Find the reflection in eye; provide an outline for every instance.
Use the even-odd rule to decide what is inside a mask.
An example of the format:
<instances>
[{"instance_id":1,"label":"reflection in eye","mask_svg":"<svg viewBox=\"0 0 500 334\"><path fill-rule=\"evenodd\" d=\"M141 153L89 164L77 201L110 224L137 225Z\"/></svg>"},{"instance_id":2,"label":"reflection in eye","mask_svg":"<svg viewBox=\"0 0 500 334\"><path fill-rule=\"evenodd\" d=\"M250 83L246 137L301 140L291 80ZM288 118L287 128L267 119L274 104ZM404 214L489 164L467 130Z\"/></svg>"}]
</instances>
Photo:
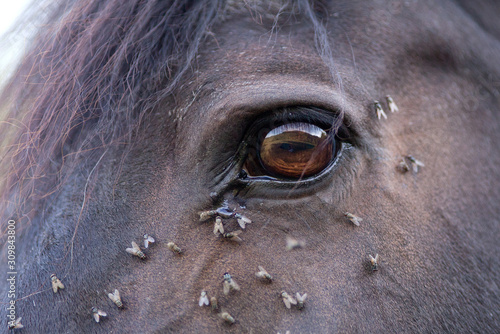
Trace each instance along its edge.
<instances>
[{"instance_id":1,"label":"reflection in eye","mask_svg":"<svg viewBox=\"0 0 500 334\"><path fill-rule=\"evenodd\" d=\"M330 164L336 152L336 142L333 136L317 126L309 123L305 123L297 122L278 126L267 133L261 143L257 146L256 157L248 157L244 167L249 176L270 176L278 178L291 179L299 179L312 176L321 172Z\"/></svg>"}]
</instances>

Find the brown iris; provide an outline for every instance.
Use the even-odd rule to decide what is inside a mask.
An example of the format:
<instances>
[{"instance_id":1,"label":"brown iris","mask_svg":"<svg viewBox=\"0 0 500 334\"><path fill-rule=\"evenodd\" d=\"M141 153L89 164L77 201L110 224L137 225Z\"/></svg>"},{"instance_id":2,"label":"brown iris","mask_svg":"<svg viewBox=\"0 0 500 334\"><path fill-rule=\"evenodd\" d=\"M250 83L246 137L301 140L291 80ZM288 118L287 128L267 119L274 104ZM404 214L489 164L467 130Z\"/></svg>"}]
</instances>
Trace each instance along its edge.
<instances>
[{"instance_id":1,"label":"brown iris","mask_svg":"<svg viewBox=\"0 0 500 334\"><path fill-rule=\"evenodd\" d=\"M262 167L271 175L297 179L314 175L326 168L332 159L334 152L334 140L324 130L312 124L306 123L291 123L282 125L270 131L265 137L260 146L260 150L259 154Z\"/></svg>"}]
</instances>

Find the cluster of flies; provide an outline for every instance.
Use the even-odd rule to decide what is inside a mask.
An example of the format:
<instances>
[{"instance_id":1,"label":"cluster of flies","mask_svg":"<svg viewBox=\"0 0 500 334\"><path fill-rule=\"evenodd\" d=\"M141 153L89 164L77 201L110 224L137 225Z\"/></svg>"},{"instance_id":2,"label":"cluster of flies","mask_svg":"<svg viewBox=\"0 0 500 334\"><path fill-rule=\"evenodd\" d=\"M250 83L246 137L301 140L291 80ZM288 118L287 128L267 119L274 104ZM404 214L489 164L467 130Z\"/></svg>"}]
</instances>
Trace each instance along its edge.
<instances>
[{"instance_id":1,"label":"cluster of flies","mask_svg":"<svg viewBox=\"0 0 500 334\"><path fill-rule=\"evenodd\" d=\"M108 293L109 298L119 309L123 309L123 303L119 292L116 288L113 293ZM91 311L94 319L96 323L100 322L101 317L107 317L107 313L95 307L91 307Z\"/></svg>"},{"instance_id":2,"label":"cluster of flies","mask_svg":"<svg viewBox=\"0 0 500 334\"><path fill-rule=\"evenodd\" d=\"M123 309L123 303L121 299L119 291L116 288L113 293L108 293L108 296L111 300L118 308ZM52 274L51 277L52 288L54 293L56 293L60 290L65 288L64 285L58 277L54 274ZM95 322L99 323L102 317L107 317L107 313L101 310L96 307L92 307L91 310L92 315ZM23 328L21 327L13 327L16 328Z\"/></svg>"},{"instance_id":3,"label":"cluster of flies","mask_svg":"<svg viewBox=\"0 0 500 334\"><path fill-rule=\"evenodd\" d=\"M50 278L53 292L57 294L59 290L65 289L65 287L61 280L55 274L51 274ZM119 291L115 288L114 293L109 293L108 296L118 308L123 308L123 303L122 303ZM94 319L97 323L99 322L101 317L106 317L107 313L95 307L91 307L91 312ZM14 323L9 325L9 329L20 329L24 327L21 322L22 317L19 317Z\"/></svg>"},{"instance_id":4,"label":"cluster of flies","mask_svg":"<svg viewBox=\"0 0 500 334\"><path fill-rule=\"evenodd\" d=\"M215 210L211 210L200 212L200 221L203 222L215 217L214 229L213 231L215 235L219 235L226 239L239 242L243 240L239 236L248 224L253 223L250 219L225 207L221 207ZM300 295L297 291L295 298L289 295L286 291L282 291L280 295L285 306L290 309L292 305L296 305L298 309L303 309L307 293ZM240 287L228 272L223 275L223 292L226 296L232 291L239 291ZM216 297L211 297L209 301L206 291L202 291L199 300L199 306L210 305L215 312L218 308L218 303ZM234 217L242 230L230 232L225 232L222 219L229 219ZM126 248L126 252L145 260L147 256L136 242L131 242L132 247ZM298 240L287 235L286 245L286 249L290 250L298 248L303 248L306 243L302 240ZM116 288L113 293L108 293L108 296L118 308L123 309L123 304L119 292ZM259 271L255 275L266 282L272 283L273 278L262 266L258 266ZM50 275L53 292L57 293L60 289L64 289L64 285L56 275ZM107 313L95 307L91 308L92 315L96 323L100 322L101 318L107 317ZM360 223L363 219L347 211L344 215L356 226L360 226ZM369 255L369 259L372 271L378 271L378 260L379 256L377 253L375 256ZM236 321L228 312L223 311L218 314L223 320L232 325ZM155 243L155 239L149 235L144 233L143 238L144 249L148 249L151 244ZM180 255L182 252L181 248L172 242L168 242L167 247L173 252ZM9 325L9 329L19 329L24 327L21 323L21 316L13 324ZM424 164L410 156L405 157L414 165L414 170ZM398 111L397 107L389 96L387 96L387 101L391 111ZM384 111L380 108L382 115L385 115ZM380 106L378 102L375 103Z\"/></svg>"},{"instance_id":5,"label":"cluster of flies","mask_svg":"<svg viewBox=\"0 0 500 334\"><path fill-rule=\"evenodd\" d=\"M246 225L253 221L242 215L234 212L225 207L222 207L215 210L204 211L200 213L200 221L205 221L211 218L215 217L214 230L214 234L219 235L226 239L236 241L242 241L239 235L243 230L239 230L234 232L225 232L222 219L235 218L241 229L245 229ZM295 298L291 296L285 291L281 291L280 296L285 306L289 309L294 305L299 309L303 309L307 294L296 293ZM228 272L223 275L223 291L224 295L228 295L232 291L240 291L240 286ZM218 311L218 306L217 298L214 296L209 299L206 291L202 291L199 300L199 306L207 306L211 305L213 311ZM133 241L131 243L132 247L126 248L126 252L144 260L146 259L146 255L137 243ZM302 240L298 240L287 235L286 244L286 249L291 250L304 247L306 243ZM266 282L271 283L274 279L262 266L258 266L259 271L255 273L256 277ZM115 289L113 293L108 293L109 298L118 308L123 309L123 303L118 289ZM60 279L54 274L50 276L53 292L55 293L65 288ZM95 307L91 307L92 316L96 323L100 322L101 318L107 317L107 313ZM359 226L363 219L347 211L344 216L349 219L354 225ZM221 311L218 316L229 324L235 323L234 317L226 311ZM369 255L369 259L372 271L378 271L378 260L379 256L377 253L375 256ZM144 249L148 249L151 244L155 243L155 239L147 234L143 234ZM168 242L167 247L173 252L180 255L183 251L174 242ZM19 329L24 327L21 323L21 316L14 323L9 325L9 329Z\"/></svg>"},{"instance_id":6,"label":"cluster of flies","mask_svg":"<svg viewBox=\"0 0 500 334\"><path fill-rule=\"evenodd\" d=\"M241 242L240 234L241 234L248 224L253 223L250 219L241 214L235 212L227 207L223 206L213 210L203 211L199 213L199 221L204 222L214 218L214 227L213 232L216 236L220 236L229 241ZM240 287L228 272L223 275L223 292L226 296L232 291L239 291ZM211 305L213 311L218 311L218 305L217 298L214 296L209 299L206 291L202 291L199 300L199 306ZM235 218L241 230L239 230L228 232L224 229L223 219L230 219ZM234 317L226 311L222 311L219 313L219 317L229 324L235 323ZM260 273L270 281L273 279L263 268L259 266Z\"/></svg>"},{"instance_id":7,"label":"cluster of flies","mask_svg":"<svg viewBox=\"0 0 500 334\"><path fill-rule=\"evenodd\" d=\"M226 207L221 207L217 209L204 211L199 213L200 221L203 222L214 218L214 234L233 241L242 241L239 236L245 228L247 224L251 223L251 220L240 214L234 212ZM285 306L289 309L294 305L299 309L303 309L305 301L307 297L307 293L301 295L298 291L294 297L290 295L285 291L281 291L279 294ZM228 272L223 275L223 291L224 295L228 295L232 291L240 291L240 286ZM199 306L211 306L213 311L217 311L219 306L216 297L209 298L206 291L202 291L198 302ZM287 235L286 244L286 249L291 250L305 247L304 240L299 240ZM226 232L224 228L223 219L229 219L236 218L238 224L242 230L231 232ZM274 279L262 266L258 266L259 271L255 273L256 277L266 282L271 283ZM355 225L359 226L364 219L346 211L345 217ZM377 253L374 257L369 254L369 260L372 272L377 271L379 255ZM221 311L219 315L223 320L229 324L235 323L234 317L226 311ZM389 96L391 110L397 111L397 108Z\"/></svg>"},{"instance_id":8,"label":"cluster of flies","mask_svg":"<svg viewBox=\"0 0 500 334\"><path fill-rule=\"evenodd\" d=\"M199 213L199 221L203 222L215 217L213 233L226 239L239 242L243 240L239 236L246 225L251 223L251 220L240 214L234 212L226 207L221 207L217 209L204 211ZM281 291L280 296L286 308L290 309L292 305L296 305L298 309L303 309L305 301L307 297L307 293L302 295L297 291L295 298L291 296L285 291ZM240 286L228 272L223 275L223 291L224 295L228 295L232 291L240 291ZM198 303L200 307L211 305L213 311L218 311L218 304L216 296L209 299L206 291L201 291ZM222 219L229 219L235 217L241 230L226 233ZM306 245L304 241L287 236L286 245L286 249L290 250L298 248L302 248ZM254 275L264 281L271 283L273 278L262 266L258 266L259 271ZM344 216L351 221L354 225L359 226L363 219L347 211ZM230 324L234 324L235 320L233 316L226 311L222 311L218 314L224 321ZM388 118L379 102L375 100L374 104L378 119L384 118ZM377 253L375 256L369 255L369 259L372 272L377 271L379 255ZM390 96L386 96L386 102L391 112L397 112L399 109ZM424 166L421 162L408 155L408 159L416 166Z\"/></svg>"},{"instance_id":9,"label":"cluster of flies","mask_svg":"<svg viewBox=\"0 0 500 334\"><path fill-rule=\"evenodd\" d=\"M283 290L280 295L286 307L290 309L292 305L297 305L297 309L303 309L307 293L302 295L297 292L296 295L296 299L290 296ZM240 286L230 274L226 272L223 276L223 291L224 295L229 295L233 291L240 291ZM201 291L198 303L200 307L207 306L211 306L213 311L217 311L219 306L216 297L212 297L209 299L206 291ZM254 274L262 281L268 283L272 283L273 278L262 266L258 266L259 271ZM221 311L218 316L229 324L234 324L235 320L233 316L226 311Z\"/></svg>"},{"instance_id":10,"label":"cluster of flies","mask_svg":"<svg viewBox=\"0 0 500 334\"><path fill-rule=\"evenodd\" d=\"M383 117L385 119L387 119L387 115L384 111L380 102L376 100L373 103L375 110L376 113L379 120ZM399 109L392 98L388 95L385 97L387 105L391 113L400 111L399 110Z\"/></svg>"},{"instance_id":11,"label":"cluster of flies","mask_svg":"<svg viewBox=\"0 0 500 334\"><path fill-rule=\"evenodd\" d=\"M416 174L419 170L419 167L423 167L425 166L423 162L418 160L411 155L405 155L399 163L396 168L400 173L405 173L411 170ZM373 103L375 111L379 120L382 118L387 119L387 116L382 107L379 101L374 101ZM391 113L400 111L392 98L388 94L385 98L388 107Z\"/></svg>"},{"instance_id":12,"label":"cluster of flies","mask_svg":"<svg viewBox=\"0 0 500 334\"><path fill-rule=\"evenodd\" d=\"M53 292L56 293L60 290L64 289L65 287L61 281L55 274L51 274L50 278ZM123 308L123 304L118 290L116 288L113 293L109 293L108 296L118 308ZM101 317L106 317L107 313L95 307L91 308L92 315L94 319L98 323ZM19 329L25 327L21 323L21 317L16 320L14 324L9 325L9 329Z\"/></svg>"},{"instance_id":13,"label":"cluster of flies","mask_svg":"<svg viewBox=\"0 0 500 334\"><path fill-rule=\"evenodd\" d=\"M138 257L143 260L146 260L146 255L136 242L132 241L131 243L132 247L126 248L126 252L133 255ZM109 298L119 309L123 309L124 306L118 289L115 289L113 293L108 293ZM66 288L59 278L53 273L50 277L53 292L56 293L60 290ZM102 318L107 317L107 313L101 310L96 307L92 307L91 310L92 316L96 323L100 322ZM149 246L155 242L155 239L151 236L147 234L143 235L145 249L149 248ZM182 253L181 249L173 242L168 242L167 247L175 253L180 254ZM9 325L9 329L19 329L24 327L21 323L21 316L13 324Z\"/></svg>"},{"instance_id":14,"label":"cluster of flies","mask_svg":"<svg viewBox=\"0 0 500 334\"><path fill-rule=\"evenodd\" d=\"M204 211L199 213L199 221L202 222L206 221L215 217L213 233L217 236L221 236L225 239L232 241L241 242L240 234L241 234L248 224L253 223L250 219L246 217L241 214L235 212L227 207L220 207L215 210L210 210ZM228 232L224 229L223 219L229 219L231 218L235 218L241 230L239 230Z\"/></svg>"},{"instance_id":15,"label":"cluster of flies","mask_svg":"<svg viewBox=\"0 0 500 334\"><path fill-rule=\"evenodd\" d=\"M147 258L144 252L136 242L132 241L131 243L132 247L124 249L126 252L139 258L144 261ZM112 301L118 308L123 309L123 303L119 292L116 288L113 293L108 293L108 296ZM93 306L91 310L94 320L99 324L101 317L107 317L107 313ZM148 249L150 245L155 243L155 239L148 234L144 234L143 239L144 249ZM182 254L182 249L172 242L168 242L167 247L173 252L177 254Z\"/></svg>"},{"instance_id":16,"label":"cluster of flies","mask_svg":"<svg viewBox=\"0 0 500 334\"><path fill-rule=\"evenodd\" d=\"M125 249L126 252L135 256L143 260L147 258L145 253L135 241L131 241L131 247ZM118 308L123 309L123 303L118 289L115 289L113 293L108 293L109 298ZM50 276L52 287L53 292L56 293L60 290L65 288L64 284L61 281L54 273ZM96 307L92 307L91 312L92 316L96 323L100 322L102 318L107 317L107 313L101 310ZM147 234L143 235L144 248L147 249L151 244L155 243L155 239L151 236ZM168 242L167 246L171 251L177 254L182 254L182 249L172 242ZM9 329L20 329L24 327L21 322L22 317L19 317L13 324L9 324Z\"/></svg>"},{"instance_id":17,"label":"cluster of flies","mask_svg":"<svg viewBox=\"0 0 500 334\"><path fill-rule=\"evenodd\" d=\"M126 252L139 258L143 260L147 258L145 253L135 241L131 242L132 247L124 249ZM113 293L108 293L108 297L119 309L123 309L124 307L120 294L118 289L115 289ZM100 322L101 318L107 317L107 313L101 310L96 307L92 307L91 312L94 319L96 323ZM143 241L144 249L148 249L150 245L155 243L155 239L148 234L143 234Z\"/></svg>"}]
</instances>

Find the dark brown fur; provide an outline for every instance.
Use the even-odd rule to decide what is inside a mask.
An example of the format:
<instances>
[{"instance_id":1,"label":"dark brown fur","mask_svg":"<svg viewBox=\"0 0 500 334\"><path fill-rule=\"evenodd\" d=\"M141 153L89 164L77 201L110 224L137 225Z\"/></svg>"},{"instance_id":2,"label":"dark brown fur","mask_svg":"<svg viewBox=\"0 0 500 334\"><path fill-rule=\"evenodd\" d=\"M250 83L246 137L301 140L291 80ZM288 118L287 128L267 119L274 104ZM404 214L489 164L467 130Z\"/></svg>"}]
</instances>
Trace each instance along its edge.
<instances>
[{"instance_id":1,"label":"dark brown fur","mask_svg":"<svg viewBox=\"0 0 500 334\"><path fill-rule=\"evenodd\" d=\"M17 225L17 315L22 317L26 332L174 332L313 333L498 332L500 328L500 217L500 62L499 23L489 18L496 5L485 1L473 9L452 2L408 1L366 2L336 1L280 3L223 1L85 1L54 12L60 23L43 29L1 100L11 122L2 124L3 170L3 221L13 217ZM256 184L245 187L237 180L242 162L238 153L247 130L264 115L295 106L319 108L337 115L348 129L350 148L323 180L284 189L278 185ZM223 199L246 206L241 212L252 220L237 243L214 237L212 223L199 223L197 212L218 206ZM201 290L218 298L219 307L233 315L237 323L228 326L210 308L197 306ZM401 110L384 121L376 120L372 102L390 94ZM143 261L125 252L131 241L141 242L144 232L156 237ZM280 291L308 293L304 310L284 308ZM419 173L399 173L395 167L407 153L426 163ZM222 293L222 275L228 271L242 288L226 297ZM285 245L287 235L306 241L305 247L287 252ZM106 295L119 288L125 308L119 311ZM273 283L265 284L254 276L261 264L273 277ZM96 325L89 310L94 306L107 312L109 317ZM66 287L54 295L49 284L53 272ZM364 218L358 228L344 219L347 211ZM371 272L368 255L379 253L378 271ZM173 254L166 245L172 240L184 251L181 255ZM23 125L19 133L9 129L14 120ZM4 315L0 326L8 326ZM5 247L0 264L6 261Z\"/></svg>"}]
</instances>

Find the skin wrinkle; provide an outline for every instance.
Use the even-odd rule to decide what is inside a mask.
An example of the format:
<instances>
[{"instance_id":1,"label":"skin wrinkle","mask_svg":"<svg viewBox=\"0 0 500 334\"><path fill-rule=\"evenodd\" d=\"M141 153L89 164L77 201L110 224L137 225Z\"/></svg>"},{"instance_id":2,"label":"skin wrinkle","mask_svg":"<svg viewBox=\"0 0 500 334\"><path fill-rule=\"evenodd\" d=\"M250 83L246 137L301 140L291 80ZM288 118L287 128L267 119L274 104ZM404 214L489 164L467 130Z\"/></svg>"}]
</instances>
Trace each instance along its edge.
<instances>
[{"instance_id":1,"label":"skin wrinkle","mask_svg":"<svg viewBox=\"0 0 500 334\"><path fill-rule=\"evenodd\" d=\"M388 3L373 3L369 9L361 2L341 1L324 4L326 13L339 13L338 19L328 18L328 30L338 71L342 75L343 93L322 64L314 43L314 26L299 15L296 24L276 30L272 46L263 35L270 28L253 13L230 16L212 27L218 43L206 39L196 63L173 95L145 113L122 164L122 147L113 145L99 165L99 174L75 239L75 261L65 280L66 289L56 295L50 291L49 273L66 272L68 264L61 255L74 229L88 172L102 154L95 152L67 182L62 192L50 198L43 215L36 216L31 226L40 226L39 240L47 245L31 244L38 232L30 227L18 242L40 253L38 259L20 250L18 262L25 266L18 287L23 296L39 287L47 290L17 303L27 332L108 332L124 329L134 332L220 333L330 332L497 332L500 300L498 294L499 172L498 99L490 92L476 105L472 118L463 93L476 92L486 85L475 75L490 71L498 79L498 65L485 38L479 37L476 45L466 39L478 29L450 3L437 6L430 2L403 2L401 12L392 14L379 30L365 30L366 23L372 23L372 9L387 10ZM238 142L247 123L278 100L302 104L319 103L332 112L342 106L359 139L353 147L353 156L342 163L321 191L307 197L266 199L225 196L232 204L239 199L247 208L241 211L253 221L242 234L243 243L237 244L213 236L213 222L198 223L198 211L212 208L210 185L232 141ZM201 289L218 298L221 306L236 318L235 325L226 325L209 308L197 306ZM386 121L378 121L369 105L389 93L401 109ZM124 252L132 240L139 242L144 232L153 235L158 242L146 251L148 258L145 262ZM395 168L401 155L412 154L427 164L417 173L400 174ZM279 296L279 291L309 293L304 310L286 309ZM228 296L222 295L222 274L228 270L243 289ZM119 287L126 309L118 310L105 295ZM306 241L305 248L287 251L284 243L288 234ZM94 305L107 311L110 317L96 325L88 309ZM274 276L273 284L264 284L254 277L260 264ZM368 255L380 254L380 271L373 273L369 270ZM365 219L359 227L354 226L342 215L349 210ZM176 242L185 252L180 257L166 248L167 241ZM348 31L350 43L339 36L339 31ZM227 230L236 229L235 221L226 221ZM452 31L456 27L469 32L464 36ZM353 73L363 80L364 89L360 88ZM465 75L462 67L471 67L472 73ZM47 274L39 274L41 262ZM113 183L118 166L123 168Z\"/></svg>"}]
</instances>

